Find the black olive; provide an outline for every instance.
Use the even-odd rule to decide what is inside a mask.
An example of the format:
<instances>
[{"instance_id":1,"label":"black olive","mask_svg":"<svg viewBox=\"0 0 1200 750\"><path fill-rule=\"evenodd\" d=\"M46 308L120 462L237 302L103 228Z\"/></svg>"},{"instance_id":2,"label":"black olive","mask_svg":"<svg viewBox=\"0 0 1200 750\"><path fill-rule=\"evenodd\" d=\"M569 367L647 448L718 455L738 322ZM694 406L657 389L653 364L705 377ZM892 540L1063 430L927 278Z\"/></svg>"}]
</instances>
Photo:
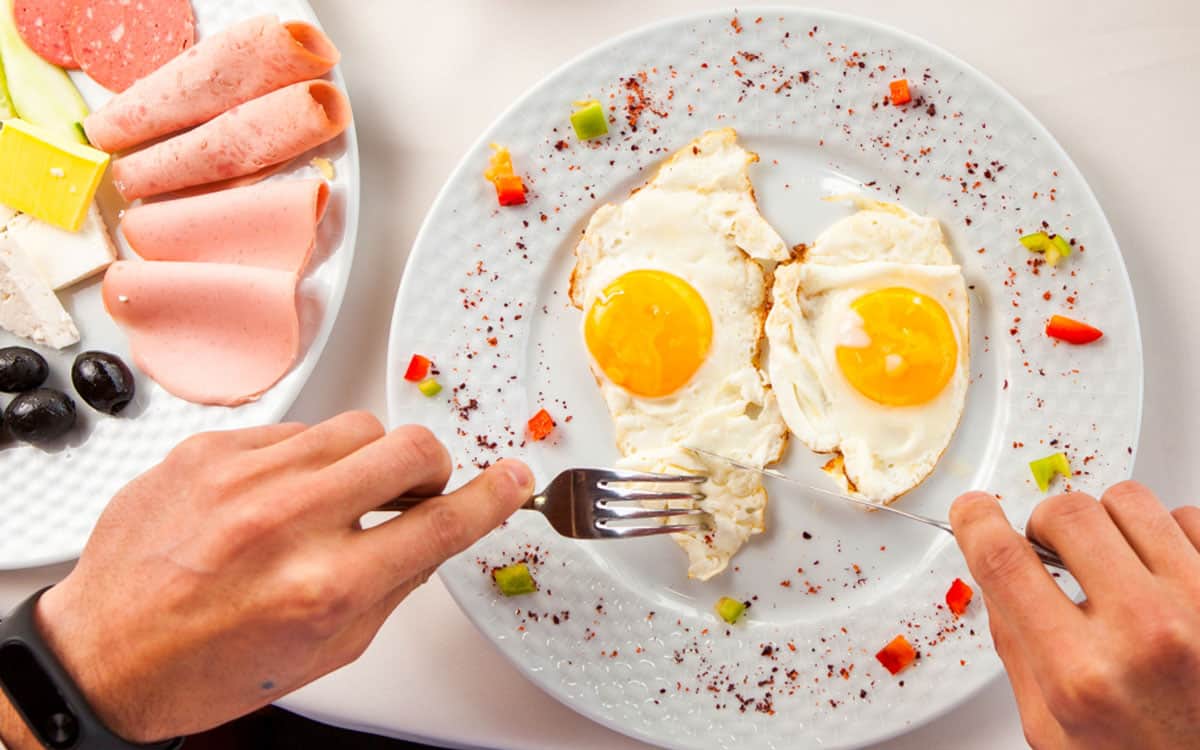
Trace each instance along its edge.
<instances>
[{"instance_id":1,"label":"black olive","mask_svg":"<svg viewBox=\"0 0 1200 750\"><path fill-rule=\"evenodd\" d=\"M12 393L26 391L41 386L46 380L50 370L45 359L37 352L27 348L14 346L0 349L0 391Z\"/></svg>"},{"instance_id":2,"label":"black olive","mask_svg":"<svg viewBox=\"0 0 1200 750\"><path fill-rule=\"evenodd\" d=\"M5 412L5 420L13 436L24 442L37 443L52 441L66 434L74 426L76 418L75 402L63 392L48 388L39 388L19 394L11 401Z\"/></svg>"},{"instance_id":3,"label":"black olive","mask_svg":"<svg viewBox=\"0 0 1200 750\"><path fill-rule=\"evenodd\" d=\"M129 367L118 357L112 354L96 351L88 351L78 355L72 368L72 381L77 392L84 401L97 410L114 415L119 413L133 400L135 392L135 379Z\"/></svg>"}]
</instances>

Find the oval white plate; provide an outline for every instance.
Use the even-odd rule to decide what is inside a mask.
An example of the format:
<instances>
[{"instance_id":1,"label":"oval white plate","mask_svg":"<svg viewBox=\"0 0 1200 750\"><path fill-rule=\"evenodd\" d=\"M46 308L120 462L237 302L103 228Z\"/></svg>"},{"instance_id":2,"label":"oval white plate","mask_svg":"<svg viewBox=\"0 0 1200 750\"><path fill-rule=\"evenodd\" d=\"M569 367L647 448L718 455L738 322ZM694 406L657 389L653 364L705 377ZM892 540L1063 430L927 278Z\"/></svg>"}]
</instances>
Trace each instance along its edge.
<instances>
[{"instance_id":1,"label":"oval white plate","mask_svg":"<svg viewBox=\"0 0 1200 750\"><path fill-rule=\"evenodd\" d=\"M500 454L528 459L542 483L568 466L611 464L616 457L609 417L594 385L579 331L580 314L565 299L573 247L592 210L644 182L654 164L707 128L732 126L762 159L752 173L762 210L789 243L806 242L849 209L819 198L852 191L896 201L940 219L972 289L972 386L959 432L932 478L901 501L907 509L945 518L951 499L972 487L999 492L1013 521L1021 522L1041 497L1027 468L1029 460L1065 449L1077 473L1070 486L1095 491L1130 474L1137 437L1142 395L1141 349L1133 297L1115 239L1088 185L1053 138L1015 100L966 64L914 37L862 20L821 11L763 10L700 15L634 32L586 54L548 77L491 127L450 178L419 235L396 302L389 357L390 421L427 423L453 447L462 481ZM768 532L752 540L729 572L705 584L687 580L683 555L668 538L581 544L557 537L537 515L523 513L442 569L446 585L472 620L530 679L567 705L619 731L665 746L684 748L854 747L881 740L929 719L961 702L999 671L979 601L957 621L941 603L953 579L968 576L952 540L930 529L771 486ZM482 174L491 141L506 144L531 188L528 206L500 209ZM1083 244L1058 270L1036 268L1016 238L1045 223ZM613 107L609 137L585 144L576 141L568 121L572 102L594 96ZM1054 312L1098 324L1107 336L1092 347L1055 346L1040 329ZM489 569L516 559L529 560L541 591L515 600L498 596ZM434 358L446 391L428 400L401 376L414 351ZM874 659L875 652L903 632L922 654L914 667L893 678ZM815 484L826 484L820 458L794 443L781 468ZM723 594L754 602L744 623L728 628L711 609ZM543 406L559 421L551 441L527 443L524 422ZM918 101L899 109L884 102L890 79L908 78Z\"/></svg>"},{"instance_id":2,"label":"oval white plate","mask_svg":"<svg viewBox=\"0 0 1200 750\"><path fill-rule=\"evenodd\" d=\"M282 176L319 176L308 160L317 154L332 159L335 171L328 211L321 225L313 261L299 289L303 354L291 371L258 401L238 408L197 406L173 397L139 372L137 397L121 418L110 418L95 412L77 398L79 425L62 444L46 450L16 443L0 436L0 569L14 569L65 561L78 555L104 505L121 486L160 460L181 439L201 431L231 429L278 421L293 403L320 356L340 307L354 255L359 205L359 164L353 124L341 137L300 158ZM41 349L53 369L49 384L72 393L69 369L77 352L95 348L116 353L129 360L127 338L104 311L98 277L59 294L81 332L82 343L62 353ZM245 18L268 13L318 23L314 12L305 0L193 0L200 38ZM74 79L94 109L111 95L79 73ZM99 196L112 230L119 225L113 209L121 201L108 184ZM29 344L0 331L0 346ZM339 68L330 78L344 90L345 85ZM117 232L123 256L130 252Z\"/></svg>"}]
</instances>

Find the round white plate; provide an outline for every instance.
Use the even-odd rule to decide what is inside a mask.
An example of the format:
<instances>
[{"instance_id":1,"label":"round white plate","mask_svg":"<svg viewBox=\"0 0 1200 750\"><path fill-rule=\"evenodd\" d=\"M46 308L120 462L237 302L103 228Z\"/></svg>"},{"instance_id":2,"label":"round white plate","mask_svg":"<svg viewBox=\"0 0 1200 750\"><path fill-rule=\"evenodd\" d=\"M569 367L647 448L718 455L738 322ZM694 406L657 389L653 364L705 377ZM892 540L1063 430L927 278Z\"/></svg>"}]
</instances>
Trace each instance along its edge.
<instances>
[{"instance_id":1,"label":"round white plate","mask_svg":"<svg viewBox=\"0 0 1200 750\"><path fill-rule=\"evenodd\" d=\"M78 555L105 504L125 483L162 459L170 448L189 435L202 431L240 428L279 420L295 400L320 356L340 306L354 255L359 205L359 165L353 124L342 136L299 159L277 178L320 176L309 164L312 155L332 159L336 177L330 182L331 198L310 267L297 292L301 315L302 355L290 372L257 402L235 408L199 406L174 398L139 372L137 397L120 419L98 414L77 398L79 425L60 445L45 449L15 443L0 436L0 569L14 569L65 561ZM61 353L39 347L52 367L49 384L71 393L70 368L76 353L89 349L107 350L129 360L127 337L105 312L100 293L101 276L59 294L81 332L81 343ZM192 0L201 38L246 18L267 13L317 23L314 12L305 0ZM110 184L105 184L99 197L111 230L117 228L120 200ZM74 74L78 86L93 109L106 101L110 93L80 74ZM0 346L30 344L0 330ZM340 68L333 70L331 80L345 90ZM130 251L117 231L113 233L124 256Z\"/></svg>"},{"instance_id":2,"label":"round white plate","mask_svg":"<svg viewBox=\"0 0 1200 750\"><path fill-rule=\"evenodd\" d=\"M643 183L656 163L706 129L731 125L762 159L751 172L763 212L789 243L808 242L849 208L819 198L849 191L896 201L940 219L969 282L972 317L972 381L967 407L955 440L930 479L901 501L903 508L945 518L951 499L972 487L998 492L1014 522L1021 523L1041 497L1028 470L1028 461L1064 449L1077 473L1068 486L1094 491L1129 475L1136 445L1142 396L1141 348L1133 297L1115 239L1084 178L1042 126L1010 96L969 66L915 37L862 20L820 11L776 9L696 16L633 32L564 66L512 107L469 152L435 203L417 241L397 299L389 355L390 420L430 424L459 457L459 481L502 454L525 458L543 483L566 466L610 465L616 457L609 418L588 368L578 313L565 296L574 245L591 212ZM689 748L855 747L898 734L955 706L999 672L979 600L957 621L941 603L951 581L968 573L951 539L937 531L769 484L768 532L751 540L728 572L705 584L687 580L683 553L668 539L581 543L560 538L535 514L523 513L442 569L446 585L472 620L530 679L567 705L619 731L667 747ZM482 173L492 141L507 145L531 188L528 206L500 209ZM1043 223L1082 244L1059 269L1036 268L1016 238ZM573 101L594 97L613 107L609 137L586 144L576 141L568 121ZM1089 347L1056 346L1040 330L1054 312L1072 315L1102 327L1105 338ZM518 559L528 560L541 589L535 595L505 600L490 582L490 568ZM401 374L414 351L435 359L446 391L427 400ZM922 654L915 666L893 678L872 655L900 633ZM820 458L794 442L781 468L814 484L827 485ZM711 611L721 595L753 601L745 622L728 628ZM543 406L559 421L551 441L527 443L524 422ZM917 101L900 109L883 102L890 79L908 78ZM634 131L629 107L642 110Z\"/></svg>"}]
</instances>

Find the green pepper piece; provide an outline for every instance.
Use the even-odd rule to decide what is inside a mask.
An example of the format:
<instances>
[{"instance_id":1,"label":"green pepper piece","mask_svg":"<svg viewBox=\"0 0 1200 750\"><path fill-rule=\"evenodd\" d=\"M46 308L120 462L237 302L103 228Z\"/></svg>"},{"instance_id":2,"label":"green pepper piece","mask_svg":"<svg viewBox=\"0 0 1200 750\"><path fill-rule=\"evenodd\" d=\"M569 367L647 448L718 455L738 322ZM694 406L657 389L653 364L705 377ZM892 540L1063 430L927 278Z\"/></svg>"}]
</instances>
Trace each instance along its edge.
<instances>
[{"instance_id":1,"label":"green pepper piece","mask_svg":"<svg viewBox=\"0 0 1200 750\"><path fill-rule=\"evenodd\" d=\"M1041 231L1028 235L1024 235L1020 237L1020 242L1028 249L1034 252L1045 252L1051 245L1051 241L1046 232Z\"/></svg>"},{"instance_id":2,"label":"green pepper piece","mask_svg":"<svg viewBox=\"0 0 1200 750\"><path fill-rule=\"evenodd\" d=\"M524 563L517 563L505 567L494 569L493 577L501 593L507 597L522 595L537 592L536 584L530 573L528 566Z\"/></svg>"},{"instance_id":3,"label":"green pepper piece","mask_svg":"<svg viewBox=\"0 0 1200 750\"><path fill-rule=\"evenodd\" d=\"M442 387L435 378L428 378L418 383L419 390L426 396L432 398L442 391Z\"/></svg>"},{"instance_id":4,"label":"green pepper piece","mask_svg":"<svg viewBox=\"0 0 1200 750\"><path fill-rule=\"evenodd\" d=\"M717 602L715 606L716 612L723 620L732 625L736 623L745 611L746 606L743 602L727 597L722 597Z\"/></svg>"},{"instance_id":5,"label":"green pepper piece","mask_svg":"<svg viewBox=\"0 0 1200 750\"><path fill-rule=\"evenodd\" d=\"M588 140L608 134L608 123L602 106L596 99L585 103L570 116L571 123L579 140Z\"/></svg>"},{"instance_id":6,"label":"green pepper piece","mask_svg":"<svg viewBox=\"0 0 1200 750\"><path fill-rule=\"evenodd\" d=\"M1051 482L1056 475L1060 475L1071 478L1072 474L1067 457L1064 453L1060 452L1029 463L1030 469L1039 488L1043 493L1047 492Z\"/></svg>"}]
</instances>

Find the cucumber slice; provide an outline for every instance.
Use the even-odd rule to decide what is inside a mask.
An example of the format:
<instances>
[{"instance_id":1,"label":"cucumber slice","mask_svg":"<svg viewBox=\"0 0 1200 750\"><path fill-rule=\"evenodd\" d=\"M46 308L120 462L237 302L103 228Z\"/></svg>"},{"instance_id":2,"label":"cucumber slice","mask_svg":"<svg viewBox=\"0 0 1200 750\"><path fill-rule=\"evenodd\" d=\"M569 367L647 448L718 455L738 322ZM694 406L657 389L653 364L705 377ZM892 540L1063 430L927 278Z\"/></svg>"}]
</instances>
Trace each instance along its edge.
<instances>
[{"instance_id":1,"label":"cucumber slice","mask_svg":"<svg viewBox=\"0 0 1200 750\"><path fill-rule=\"evenodd\" d=\"M16 116L15 109L12 104L7 85L2 58L0 58L0 121L6 120Z\"/></svg>"},{"instance_id":2,"label":"cucumber slice","mask_svg":"<svg viewBox=\"0 0 1200 750\"><path fill-rule=\"evenodd\" d=\"M13 0L0 0L0 55L6 74L9 97L16 114L27 121L51 130L62 133L79 142L84 142L74 124L83 121L89 113L86 103L64 70L44 60L28 48L20 36L13 19Z\"/></svg>"}]
</instances>

